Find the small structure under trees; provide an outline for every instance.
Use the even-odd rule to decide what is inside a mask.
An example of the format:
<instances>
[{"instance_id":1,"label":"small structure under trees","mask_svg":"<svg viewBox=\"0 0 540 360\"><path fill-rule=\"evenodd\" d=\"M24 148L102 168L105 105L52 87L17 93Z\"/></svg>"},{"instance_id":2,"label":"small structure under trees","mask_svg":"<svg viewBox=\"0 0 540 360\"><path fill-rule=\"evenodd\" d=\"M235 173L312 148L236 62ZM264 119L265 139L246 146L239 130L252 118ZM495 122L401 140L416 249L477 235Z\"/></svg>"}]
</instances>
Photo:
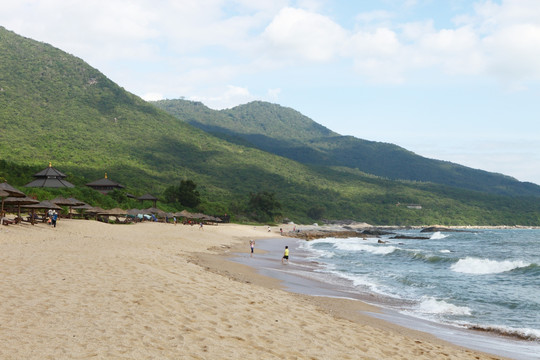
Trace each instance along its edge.
<instances>
[{"instance_id":1,"label":"small structure under trees","mask_svg":"<svg viewBox=\"0 0 540 360\"><path fill-rule=\"evenodd\" d=\"M138 200L142 203L145 201L151 201L153 202L153 206L154 208L158 207L156 206L158 198L148 193L137 198L137 200Z\"/></svg>"},{"instance_id":2,"label":"small structure under trees","mask_svg":"<svg viewBox=\"0 0 540 360\"><path fill-rule=\"evenodd\" d=\"M104 178L100 179L97 180L86 184L86 186L90 187L100 192L105 195L112 191L117 189L121 189L125 188L124 186L116 182L109 179L108 178L107 174L106 172Z\"/></svg>"}]
</instances>

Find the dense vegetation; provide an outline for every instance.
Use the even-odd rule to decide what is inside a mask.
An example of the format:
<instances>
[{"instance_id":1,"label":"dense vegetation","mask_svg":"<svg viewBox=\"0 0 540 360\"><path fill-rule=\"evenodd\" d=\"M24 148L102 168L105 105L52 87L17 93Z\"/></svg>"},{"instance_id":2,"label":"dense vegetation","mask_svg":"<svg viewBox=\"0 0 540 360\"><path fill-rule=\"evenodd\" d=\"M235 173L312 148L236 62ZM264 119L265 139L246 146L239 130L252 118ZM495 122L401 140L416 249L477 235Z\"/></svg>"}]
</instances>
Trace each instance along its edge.
<instances>
[{"instance_id":1,"label":"dense vegetation","mask_svg":"<svg viewBox=\"0 0 540 360\"><path fill-rule=\"evenodd\" d=\"M126 198L122 192L104 196L83 185L102 177L106 171L109 178L126 186L126 192L136 195L150 193L160 198L158 205L166 209L176 207L176 203L165 204L167 188L178 186L182 180L193 180L201 202L193 209L211 214L228 214L266 219L283 216L297 222L311 222L323 218L334 219L352 219L377 224L505 224L540 225L540 205L537 199L500 196L424 182L393 181L367 174L353 167L333 163L323 164L302 163L257 149L250 143L214 136L183 121L125 91L83 61L49 45L23 38L0 27L0 159L0 177L22 190L41 199L54 197L58 194L73 196L89 203L107 208L118 206L126 208L148 206ZM46 167L49 161L68 176L67 180L76 185L74 189L53 190L24 188L32 179L32 175ZM333 137L331 132L315 125L306 127L306 141L322 131ZM268 133L278 132L279 125L268 123ZM422 204L420 211L399 204ZM226 113L219 113L219 117L231 117ZM282 116L278 110L273 116ZM203 107L203 111L215 112Z\"/></svg>"},{"instance_id":2,"label":"dense vegetation","mask_svg":"<svg viewBox=\"0 0 540 360\"><path fill-rule=\"evenodd\" d=\"M246 146L250 146L307 164L327 166L341 166L348 167L389 179L428 182L497 194L513 196L533 196L540 197L540 186L530 183L525 183L504 175L473 169L453 163L425 158L392 144L369 141L349 136L342 136L333 132L294 110L274 104L257 101L226 110L214 111L200 103L180 100L165 100L154 102L156 106L195 126L215 135Z\"/></svg>"}]
</instances>

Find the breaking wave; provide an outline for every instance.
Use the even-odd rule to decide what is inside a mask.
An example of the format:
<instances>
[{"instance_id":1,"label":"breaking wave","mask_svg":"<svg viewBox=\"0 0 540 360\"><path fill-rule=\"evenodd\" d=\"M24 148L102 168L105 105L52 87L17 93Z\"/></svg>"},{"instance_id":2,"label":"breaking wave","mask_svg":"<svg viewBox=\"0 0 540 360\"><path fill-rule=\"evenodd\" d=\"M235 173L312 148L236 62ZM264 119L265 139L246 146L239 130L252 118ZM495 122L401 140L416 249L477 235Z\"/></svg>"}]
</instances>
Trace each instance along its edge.
<instances>
[{"instance_id":1,"label":"breaking wave","mask_svg":"<svg viewBox=\"0 0 540 360\"><path fill-rule=\"evenodd\" d=\"M469 257L461 259L450 267L452 271L461 273L482 275L483 274L495 274L510 271L514 269L527 267L532 264L519 260L510 261L510 260L499 261Z\"/></svg>"},{"instance_id":2,"label":"breaking wave","mask_svg":"<svg viewBox=\"0 0 540 360\"><path fill-rule=\"evenodd\" d=\"M449 236L447 235L442 234L439 230L438 232L433 233L430 238L432 240L444 239L445 238Z\"/></svg>"},{"instance_id":3,"label":"breaking wave","mask_svg":"<svg viewBox=\"0 0 540 360\"><path fill-rule=\"evenodd\" d=\"M416 311L423 314L442 315L471 315L471 309L465 306L457 306L447 302L443 300L438 300L432 297L423 297Z\"/></svg>"}]
</instances>

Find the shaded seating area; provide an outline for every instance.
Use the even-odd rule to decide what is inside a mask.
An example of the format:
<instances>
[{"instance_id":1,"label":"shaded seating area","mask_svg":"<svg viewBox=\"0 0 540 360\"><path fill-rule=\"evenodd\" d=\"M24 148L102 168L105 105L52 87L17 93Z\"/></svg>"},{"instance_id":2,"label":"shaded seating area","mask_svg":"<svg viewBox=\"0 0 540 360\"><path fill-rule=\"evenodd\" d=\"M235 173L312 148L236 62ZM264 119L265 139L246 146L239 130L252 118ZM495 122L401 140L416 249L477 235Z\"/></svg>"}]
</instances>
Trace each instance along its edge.
<instances>
[{"instance_id":1,"label":"shaded seating area","mask_svg":"<svg viewBox=\"0 0 540 360\"><path fill-rule=\"evenodd\" d=\"M201 213L191 213L185 210L174 214L177 217L183 219L182 224L186 225L198 223L203 223L207 225L216 225L219 223L223 222L221 218L208 215Z\"/></svg>"},{"instance_id":2,"label":"shaded seating area","mask_svg":"<svg viewBox=\"0 0 540 360\"><path fill-rule=\"evenodd\" d=\"M67 206L69 209L67 216L68 218L72 218L72 208L75 206L80 206L85 204L85 203L81 201L74 198L65 198L61 196L51 200L51 202L57 205L62 206Z\"/></svg>"},{"instance_id":3,"label":"shaded seating area","mask_svg":"<svg viewBox=\"0 0 540 360\"><path fill-rule=\"evenodd\" d=\"M43 223L47 222L48 217L46 212L42 214L37 214L35 210L53 210L60 211L63 209L56 204L48 200L44 200L36 204L27 205L23 207L31 210L31 212L26 221L30 222L33 226L37 222L43 222Z\"/></svg>"},{"instance_id":4,"label":"shaded seating area","mask_svg":"<svg viewBox=\"0 0 540 360\"><path fill-rule=\"evenodd\" d=\"M17 215L14 220L8 219L4 216L2 218L2 224L4 225L17 224L24 220L21 216L21 206L39 203L39 201L25 196L23 197L8 197L2 200L4 204L16 206Z\"/></svg>"},{"instance_id":5,"label":"shaded seating area","mask_svg":"<svg viewBox=\"0 0 540 360\"><path fill-rule=\"evenodd\" d=\"M156 208L158 198L148 193L137 198L141 203L141 204L145 201L152 201L153 205L153 208Z\"/></svg>"},{"instance_id":6,"label":"shaded seating area","mask_svg":"<svg viewBox=\"0 0 540 360\"><path fill-rule=\"evenodd\" d=\"M112 223L128 223L145 221L162 222L168 223L181 221L185 224L196 224L200 223L217 225L222 219L200 213L191 213L185 210L176 213L163 211L155 206L144 209L136 209L126 210L118 208L110 209L98 208L72 197L68 198L60 196L53 199L40 201L34 198L28 197L24 193L4 182L0 184L0 197L2 201L1 223L5 225L17 224L23 222L34 224L47 222L50 215L49 210L54 210L64 218L71 218L89 219ZM61 179L63 175L49 165L50 167L35 175L43 175L50 172L52 177L57 176L56 180ZM136 199L142 202L151 201L156 204L157 198L148 193ZM4 209L6 205L11 214L16 214L15 218L6 218ZM25 209L25 213L21 215L21 208Z\"/></svg>"},{"instance_id":7,"label":"shaded seating area","mask_svg":"<svg viewBox=\"0 0 540 360\"><path fill-rule=\"evenodd\" d=\"M21 198L26 196L25 194L7 183L8 182L0 183L0 194L1 202L0 219L0 223L7 225L11 221L5 217L5 209L6 199L11 198Z\"/></svg>"}]
</instances>

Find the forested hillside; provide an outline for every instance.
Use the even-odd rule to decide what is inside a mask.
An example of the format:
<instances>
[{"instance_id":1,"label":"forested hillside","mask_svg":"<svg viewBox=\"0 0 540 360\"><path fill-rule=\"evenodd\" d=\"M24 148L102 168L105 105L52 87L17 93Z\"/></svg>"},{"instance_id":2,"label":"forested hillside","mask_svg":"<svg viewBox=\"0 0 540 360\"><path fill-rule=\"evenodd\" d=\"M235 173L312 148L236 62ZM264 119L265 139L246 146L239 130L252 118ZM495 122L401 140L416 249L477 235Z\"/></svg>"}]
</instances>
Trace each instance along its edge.
<instances>
[{"instance_id":1,"label":"forested hillside","mask_svg":"<svg viewBox=\"0 0 540 360\"><path fill-rule=\"evenodd\" d=\"M67 180L84 189L78 193L86 197L89 190L83 184L103 177L106 171L110 179L122 183L131 194L140 195L149 192L158 196L162 206L164 189L185 179L194 180L203 200L197 210L212 213L242 214L250 193L269 192L281 205L281 216L299 222L318 221L322 218L337 219L352 219L377 224L511 224L540 225L540 206L537 201L485 194L432 184L385 180L349 167L305 164L257 149L251 145L240 145L212 135L181 120L129 93L81 60L49 45L19 36L0 27L0 177L31 194L45 196L40 191L20 187L32 180L32 174L46 167L49 162L68 175ZM334 135L326 129L311 125L306 127L306 139L321 131ZM422 210L413 210L397 204L417 203L422 205Z\"/></svg>"},{"instance_id":2,"label":"forested hillside","mask_svg":"<svg viewBox=\"0 0 540 360\"><path fill-rule=\"evenodd\" d=\"M249 144L263 150L307 164L330 166L345 166L388 179L428 182L503 195L540 197L540 186L531 183L521 182L509 176L470 168L454 163L425 158L393 144L370 141L337 134L292 109L273 104L258 101L221 111L213 111L202 104L183 100L161 100L153 103L158 107L197 127L214 134L245 145Z\"/></svg>"}]
</instances>

